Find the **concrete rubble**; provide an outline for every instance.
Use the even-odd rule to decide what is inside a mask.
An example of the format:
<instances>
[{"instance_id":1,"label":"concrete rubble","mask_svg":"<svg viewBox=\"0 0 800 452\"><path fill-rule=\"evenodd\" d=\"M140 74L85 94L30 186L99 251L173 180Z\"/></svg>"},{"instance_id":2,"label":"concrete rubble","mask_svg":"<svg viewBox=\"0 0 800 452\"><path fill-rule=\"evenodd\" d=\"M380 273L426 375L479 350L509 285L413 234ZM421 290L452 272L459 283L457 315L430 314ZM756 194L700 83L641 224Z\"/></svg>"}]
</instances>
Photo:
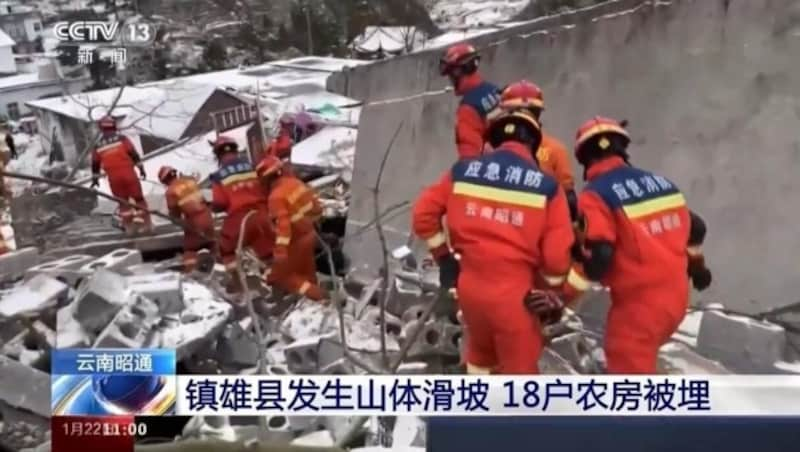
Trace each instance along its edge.
<instances>
[{"instance_id":1,"label":"concrete rubble","mask_svg":"<svg viewBox=\"0 0 800 452\"><path fill-rule=\"evenodd\" d=\"M0 305L3 332L0 365L18 379L47 381L48 350L53 347L173 347L185 372L257 374L261 356L252 318L237 316L223 295L215 275L185 274L170 270L177 262L170 261L146 262L138 250L120 248L96 258L90 255L31 261L29 268L19 268L17 279L4 286ZM341 315L336 307L300 299L279 316L260 318L265 330L266 374L362 374L381 369L381 302L387 289L390 296L385 315L386 353L392 362L415 329L423 328L397 370L398 374L461 373L460 354L464 331L453 314L436 311L427 321L421 317L437 290L437 269L426 266L420 269L401 252L390 262L390 284L385 288L381 278L348 280ZM711 305L701 315L690 314L673 340L662 348L659 365L664 373L719 374L735 372L799 373L800 366L789 358L786 332L782 326L726 313L721 306ZM604 369L602 339L607 293L594 293L565 316L565 322L547 329L548 343L539 365L545 374L601 373ZM227 420L194 418L179 436L183 438L212 438L227 441L271 441L323 447L331 446L351 429L354 417L273 417L264 428L257 421L232 424ZM386 447L420 450L425 446L425 421L411 416L393 419L373 418L362 427L362 450L381 450ZM0 391L3 402L36 418L47 418L50 402L36 399L48 391ZM342 342L342 328L347 342L347 349ZM731 349L730 343L745 344Z\"/></svg>"}]
</instances>

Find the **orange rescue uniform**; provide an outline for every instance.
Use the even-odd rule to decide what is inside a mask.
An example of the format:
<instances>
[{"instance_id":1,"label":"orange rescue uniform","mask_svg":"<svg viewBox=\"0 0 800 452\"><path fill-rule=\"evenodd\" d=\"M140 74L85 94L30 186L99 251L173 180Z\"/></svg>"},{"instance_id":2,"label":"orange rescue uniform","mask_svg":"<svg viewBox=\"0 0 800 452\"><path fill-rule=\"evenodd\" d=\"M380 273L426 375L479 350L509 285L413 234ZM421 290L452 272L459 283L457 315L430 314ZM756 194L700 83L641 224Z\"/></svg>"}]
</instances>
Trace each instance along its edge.
<instances>
[{"instance_id":1,"label":"orange rescue uniform","mask_svg":"<svg viewBox=\"0 0 800 452\"><path fill-rule=\"evenodd\" d=\"M493 84L483 81L478 73L461 78L456 94L462 96L460 103L456 112L455 137L458 155L459 159L476 158L483 154L484 144L484 136L486 129L486 117L498 104L500 97L500 89Z\"/></svg>"},{"instance_id":2,"label":"orange rescue uniform","mask_svg":"<svg viewBox=\"0 0 800 452\"><path fill-rule=\"evenodd\" d=\"M536 155L539 166L543 172L556 179L561 186L566 190L574 190L574 183L572 167L567 149L560 141L551 135L543 133L542 137L542 141Z\"/></svg>"},{"instance_id":3,"label":"orange rescue uniform","mask_svg":"<svg viewBox=\"0 0 800 452\"><path fill-rule=\"evenodd\" d=\"M110 188L113 196L129 201L138 206L140 209L134 209L120 203L119 212L123 226L127 228L133 224L150 225L150 217L147 204L144 198L140 181L136 173L135 166L140 163L140 158L133 145L127 137L117 134L110 136L102 137L92 153L92 174L98 174L101 168L107 175Z\"/></svg>"},{"instance_id":4,"label":"orange rescue uniform","mask_svg":"<svg viewBox=\"0 0 800 452\"><path fill-rule=\"evenodd\" d=\"M228 271L233 271L237 268L236 251L240 237L242 222L250 214L243 232L242 248L250 247L260 259L266 260L271 257L275 238L268 210L266 197L251 163L232 153L221 157L219 170L211 175L212 187L212 208L216 211L225 211L227 215L223 223L220 235L219 250L223 264Z\"/></svg>"},{"instance_id":5,"label":"orange rescue uniform","mask_svg":"<svg viewBox=\"0 0 800 452\"><path fill-rule=\"evenodd\" d=\"M183 246L184 251L183 258L184 269L188 272L194 270L197 264L197 253L200 249L207 248L213 243L214 231L214 226L212 214L195 179L188 176L179 176L169 183L166 192L166 196L168 211L172 217L182 219L185 224Z\"/></svg>"},{"instance_id":6,"label":"orange rescue uniform","mask_svg":"<svg viewBox=\"0 0 800 452\"><path fill-rule=\"evenodd\" d=\"M299 179L291 175L285 173L275 179L269 197L269 210L276 228L276 233L273 265L267 282L285 291L302 295L314 300L321 300L324 296L323 291L317 284L315 257L316 240L315 223L321 217L322 209L315 192Z\"/></svg>"},{"instance_id":7,"label":"orange rescue uniform","mask_svg":"<svg viewBox=\"0 0 800 452\"><path fill-rule=\"evenodd\" d=\"M292 144L291 131L284 127L282 127L277 137L274 138L267 147L266 155L272 155L285 162L290 160L292 148Z\"/></svg>"},{"instance_id":8,"label":"orange rescue uniform","mask_svg":"<svg viewBox=\"0 0 800 452\"><path fill-rule=\"evenodd\" d=\"M610 288L612 303L607 319L605 349L608 372L618 374L656 374L658 349L674 334L685 315L689 300L687 244L690 230L690 216L684 197L675 184L663 177L628 165L619 157L614 156L593 164L587 171L588 183L579 197L578 206L585 219L585 242L605 241L613 245L614 252L610 269L601 282ZM574 293L589 289L589 281L583 277L581 266L575 266L567 278L567 291Z\"/></svg>"},{"instance_id":9,"label":"orange rescue uniform","mask_svg":"<svg viewBox=\"0 0 800 452\"><path fill-rule=\"evenodd\" d=\"M413 212L413 228L416 234L426 240L432 251L442 248L446 242L441 219L447 214L447 225L453 252L460 254L460 274L457 285L458 301L469 336L465 353L468 366L492 370L506 374L525 374L538 373L538 361L543 345L540 321L525 308L522 300L536 285L537 273L544 278L565 278L571 263L570 250L574 237L564 193L555 180L538 169L529 150L519 143L509 142L478 159L460 161L434 185L424 190L415 204Z\"/></svg>"}]
</instances>

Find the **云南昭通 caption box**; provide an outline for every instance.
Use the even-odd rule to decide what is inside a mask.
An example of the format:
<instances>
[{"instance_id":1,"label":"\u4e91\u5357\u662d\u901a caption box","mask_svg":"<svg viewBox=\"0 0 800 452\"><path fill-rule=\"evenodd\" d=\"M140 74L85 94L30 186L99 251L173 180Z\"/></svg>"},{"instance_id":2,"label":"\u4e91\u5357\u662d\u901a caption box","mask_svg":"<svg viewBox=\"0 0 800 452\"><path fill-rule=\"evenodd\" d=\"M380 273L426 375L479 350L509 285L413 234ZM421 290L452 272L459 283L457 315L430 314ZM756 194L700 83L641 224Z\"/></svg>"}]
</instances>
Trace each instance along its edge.
<instances>
[{"instance_id":1,"label":"\u4e91\u5357\u662d\u901a caption box","mask_svg":"<svg viewBox=\"0 0 800 452\"><path fill-rule=\"evenodd\" d=\"M52 354L51 374L52 416L115 416L138 415L168 415L174 412L176 396L176 362L174 350L160 349L53 349Z\"/></svg>"},{"instance_id":2,"label":"\u4e91\u5357\u662d\u901a caption box","mask_svg":"<svg viewBox=\"0 0 800 452\"><path fill-rule=\"evenodd\" d=\"M178 375L176 415L376 415L463 416L737 416L745 415L770 416L800 415L800 377L784 376L621 376L599 375L563 376L483 376L419 375L407 376L327 375L267 376L247 375Z\"/></svg>"}]
</instances>

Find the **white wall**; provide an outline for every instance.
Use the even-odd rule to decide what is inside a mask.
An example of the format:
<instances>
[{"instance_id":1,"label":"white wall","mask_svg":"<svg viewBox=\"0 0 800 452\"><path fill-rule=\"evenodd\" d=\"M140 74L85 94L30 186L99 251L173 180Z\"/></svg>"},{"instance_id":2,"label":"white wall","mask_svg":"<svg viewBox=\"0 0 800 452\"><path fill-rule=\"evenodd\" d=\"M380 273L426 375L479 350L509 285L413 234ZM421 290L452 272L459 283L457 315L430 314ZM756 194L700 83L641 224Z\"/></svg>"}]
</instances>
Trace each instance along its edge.
<instances>
[{"instance_id":1,"label":"white wall","mask_svg":"<svg viewBox=\"0 0 800 452\"><path fill-rule=\"evenodd\" d=\"M9 74L16 73L16 67L12 50L12 46L0 46L0 73Z\"/></svg>"},{"instance_id":2,"label":"white wall","mask_svg":"<svg viewBox=\"0 0 800 452\"><path fill-rule=\"evenodd\" d=\"M39 83L31 85L23 85L16 89L10 87L0 90L0 112L4 115L8 114L7 107L9 103L17 102L19 108L20 114L24 116L32 112L24 103L31 101L47 96L62 93L62 87L56 79L48 83ZM73 80L64 82L66 89L71 93L79 92L91 84L91 79L87 77L86 79Z\"/></svg>"},{"instance_id":3,"label":"white wall","mask_svg":"<svg viewBox=\"0 0 800 452\"><path fill-rule=\"evenodd\" d=\"M30 41L36 40L42 33L44 29L40 18L36 17L31 17L24 20L24 27L27 39ZM38 24L38 32L36 29L36 24Z\"/></svg>"}]
</instances>

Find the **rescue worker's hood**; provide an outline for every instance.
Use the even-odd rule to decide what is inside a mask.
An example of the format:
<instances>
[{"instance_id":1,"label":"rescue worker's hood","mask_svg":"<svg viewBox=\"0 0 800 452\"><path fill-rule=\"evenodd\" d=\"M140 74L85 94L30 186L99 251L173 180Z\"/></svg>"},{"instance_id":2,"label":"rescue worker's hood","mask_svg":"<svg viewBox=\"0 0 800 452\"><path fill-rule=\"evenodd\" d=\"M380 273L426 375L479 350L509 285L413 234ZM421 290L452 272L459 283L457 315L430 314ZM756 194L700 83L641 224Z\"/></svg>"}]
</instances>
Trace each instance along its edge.
<instances>
[{"instance_id":1,"label":"rescue worker's hood","mask_svg":"<svg viewBox=\"0 0 800 452\"><path fill-rule=\"evenodd\" d=\"M616 156L610 156L594 163L589 166L586 171L586 180L589 181L603 174L620 167L627 166L627 164L622 157Z\"/></svg>"},{"instance_id":2,"label":"rescue worker's hood","mask_svg":"<svg viewBox=\"0 0 800 452\"><path fill-rule=\"evenodd\" d=\"M455 92L457 96L462 96L471 90L479 86L483 81L483 80L479 73L475 72L475 73L469 75L463 76L458 80L458 86L455 87Z\"/></svg>"}]
</instances>

